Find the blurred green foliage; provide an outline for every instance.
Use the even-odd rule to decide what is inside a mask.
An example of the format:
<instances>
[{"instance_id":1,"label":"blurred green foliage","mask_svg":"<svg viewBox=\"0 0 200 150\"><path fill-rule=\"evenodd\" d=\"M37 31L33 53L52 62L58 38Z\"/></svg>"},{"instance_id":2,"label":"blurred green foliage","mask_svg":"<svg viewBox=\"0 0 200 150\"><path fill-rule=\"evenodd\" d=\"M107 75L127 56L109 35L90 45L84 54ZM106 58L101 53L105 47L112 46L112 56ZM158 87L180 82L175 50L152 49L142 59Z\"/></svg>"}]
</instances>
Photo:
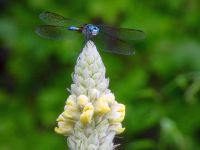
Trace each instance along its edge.
<instances>
[{"instance_id":1,"label":"blurred green foliage","mask_svg":"<svg viewBox=\"0 0 200 150\"><path fill-rule=\"evenodd\" d=\"M19 1L5 0L1 0L0 5L0 94L0 115L1 119L0 128L0 150L44 150L67 149L67 145L63 136L55 134L53 130L56 125L56 117L62 112L65 100L69 94L66 89L72 81L71 76L78 55L84 42L75 40L67 41L51 41L38 37L34 31L37 25L42 24L38 18L39 13L46 10L89 22L96 21L117 26L141 29L145 31L147 35L146 40L138 44L136 56L122 56L100 52L103 60L107 69L107 75L110 79L110 87L119 102L126 104L126 117L123 124L126 128L125 132L114 140L122 145L117 149L130 150L200 150L200 30L199 26L200 22L200 4L198 0L165 0L161 1L151 0L119 0L115 1L97 0L96 1L88 0L77 1L77 0L66 1L62 0L23 0Z\"/></svg>"}]
</instances>

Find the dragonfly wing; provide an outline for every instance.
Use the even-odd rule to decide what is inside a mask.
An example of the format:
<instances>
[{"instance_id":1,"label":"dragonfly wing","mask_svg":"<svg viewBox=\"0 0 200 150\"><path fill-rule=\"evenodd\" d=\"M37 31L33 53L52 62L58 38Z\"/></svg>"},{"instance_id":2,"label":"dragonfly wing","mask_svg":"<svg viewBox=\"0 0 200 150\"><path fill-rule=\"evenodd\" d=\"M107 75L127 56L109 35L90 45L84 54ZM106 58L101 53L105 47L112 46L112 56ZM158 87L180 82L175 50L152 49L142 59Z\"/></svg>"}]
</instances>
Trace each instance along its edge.
<instances>
[{"instance_id":1,"label":"dragonfly wing","mask_svg":"<svg viewBox=\"0 0 200 150\"><path fill-rule=\"evenodd\" d=\"M103 33L107 34L112 37L115 37L124 41L140 40L144 39L146 36L144 32L140 30L135 29L121 28L117 28L104 25L96 25L99 27L100 31L101 32L105 32Z\"/></svg>"},{"instance_id":2,"label":"dragonfly wing","mask_svg":"<svg viewBox=\"0 0 200 150\"><path fill-rule=\"evenodd\" d=\"M98 47L99 47L103 50L107 52L115 53L117 54L130 55L134 54L134 47L133 47L124 41L123 40L112 37L102 32L100 32L95 38L94 36L94 40Z\"/></svg>"},{"instance_id":3,"label":"dragonfly wing","mask_svg":"<svg viewBox=\"0 0 200 150\"><path fill-rule=\"evenodd\" d=\"M72 36L77 36L78 32L79 31L72 31L66 30L68 29L62 26L45 25L42 25L36 28L36 33L40 36L45 38L57 40L58 39L70 38L70 39L74 37Z\"/></svg>"},{"instance_id":4,"label":"dragonfly wing","mask_svg":"<svg viewBox=\"0 0 200 150\"><path fill-rule=\"evenodd\" d=\"M75 20L68 18L66 18L58 14L50 12L42 12L39 16L40 19L47 24L51 25L60 26L65 26L67 27L73 25L81 25L83 24Z\"/></svg>"}]
</instances>

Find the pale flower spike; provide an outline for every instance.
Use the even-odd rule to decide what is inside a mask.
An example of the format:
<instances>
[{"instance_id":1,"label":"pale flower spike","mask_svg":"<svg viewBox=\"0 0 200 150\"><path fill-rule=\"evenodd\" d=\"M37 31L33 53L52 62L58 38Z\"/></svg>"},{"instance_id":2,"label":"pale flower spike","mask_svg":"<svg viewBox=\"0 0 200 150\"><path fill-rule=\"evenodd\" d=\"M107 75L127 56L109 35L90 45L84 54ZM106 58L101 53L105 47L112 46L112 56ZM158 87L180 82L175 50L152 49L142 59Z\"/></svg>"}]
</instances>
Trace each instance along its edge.
<instances>
[{"instance_id":1,"label":"pale flower spike","mask_svg":"<svg viewBox=\"0 0 200 150\"><path fill-rule=\"evenodd\" d=\"M125 116L125 105L119 103L115 100L115 96L108 88L109 84L109 80L105 76L105 68L101 58L96 48L96 47L92 41L88 41L79 56L75 67L75 71L73 75L73 83L70 90L71 95L68 98L65 105L64 110L59 116L57 120L59 126L55 128L56 132L65 136L68 136L67 140L68 144L70 150L112 150L118 145L114 145L113 140L116 134L121 134L125 129L121 124Z\"/></svg>"}]
</instances>

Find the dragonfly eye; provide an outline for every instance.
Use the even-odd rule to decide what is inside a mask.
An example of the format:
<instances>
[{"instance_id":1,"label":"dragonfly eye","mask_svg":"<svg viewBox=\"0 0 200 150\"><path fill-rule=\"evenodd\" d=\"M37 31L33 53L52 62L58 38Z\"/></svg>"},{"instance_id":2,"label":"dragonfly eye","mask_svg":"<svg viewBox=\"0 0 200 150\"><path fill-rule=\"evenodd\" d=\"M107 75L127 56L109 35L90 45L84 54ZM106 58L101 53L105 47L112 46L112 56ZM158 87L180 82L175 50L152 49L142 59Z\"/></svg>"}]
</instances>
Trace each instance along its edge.
<instances>
[{"instance_id":1,"label":"dragonfly eye","mask_svg":"<svg viewBox=\"0 0 200 150\"><path fill-rule=\"evenodd\" d=\"M95 30L99 31L99 28L97 27L95 27Z\"/></svg>"}]
</instances>

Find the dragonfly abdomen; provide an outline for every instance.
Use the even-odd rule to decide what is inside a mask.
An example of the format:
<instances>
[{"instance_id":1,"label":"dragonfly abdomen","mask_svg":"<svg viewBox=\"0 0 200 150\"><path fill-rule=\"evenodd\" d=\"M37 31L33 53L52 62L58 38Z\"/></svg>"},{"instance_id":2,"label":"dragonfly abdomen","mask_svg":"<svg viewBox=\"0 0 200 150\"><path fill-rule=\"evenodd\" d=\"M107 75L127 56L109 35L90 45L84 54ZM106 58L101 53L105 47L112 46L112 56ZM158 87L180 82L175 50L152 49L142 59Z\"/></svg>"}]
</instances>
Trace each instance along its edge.
<instances>
[{"instance_id":1,"label":"dragonfly abdomen","mask_svg":"<svg viewBox=\"0 0 200 150\"><path fill-rule=\"evenodd\" d=\"M73 31L77 31L82 30L80 28L73 26L71 26L66 29Z\"/></svg>"}]
</instances>

